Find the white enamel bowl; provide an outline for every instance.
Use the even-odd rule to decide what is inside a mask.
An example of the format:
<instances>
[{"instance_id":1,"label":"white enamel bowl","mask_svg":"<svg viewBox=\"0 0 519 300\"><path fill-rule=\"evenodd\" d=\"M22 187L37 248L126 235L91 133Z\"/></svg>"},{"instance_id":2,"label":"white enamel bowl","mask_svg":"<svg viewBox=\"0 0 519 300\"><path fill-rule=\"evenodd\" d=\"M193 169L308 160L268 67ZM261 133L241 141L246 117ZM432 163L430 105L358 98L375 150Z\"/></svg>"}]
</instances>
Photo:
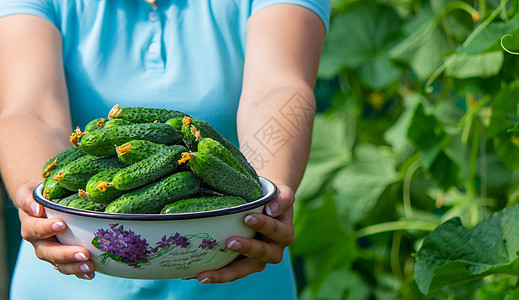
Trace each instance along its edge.
<instances>
[{"instance_id":1,"label":"white enamel bowl","mask_svg":"<svg viewBox=\"0 0 519 300\"><path fill-rule=\"evenodd\" d=\"M226 265L236 258L238 254L225 248L225 241L232 236L254 237L255 232L244 225L243 219L247 213L254 212L262 213L264 205L270 202L277 194L277 187L269 180L260 177L263 193L263 197L255 201L231 208L203 212L165 215L155 214L113 214L75 209L59 205L43 198L41 185L34 190L33 196L36 201L45 207L47 218L61 218L67 225L67 229L56 236L63 245L79 245L89 250L97 272L119 277L142 279L166 279L192 277L203 271L218 269Z\"/></svg>"}]
</instances>

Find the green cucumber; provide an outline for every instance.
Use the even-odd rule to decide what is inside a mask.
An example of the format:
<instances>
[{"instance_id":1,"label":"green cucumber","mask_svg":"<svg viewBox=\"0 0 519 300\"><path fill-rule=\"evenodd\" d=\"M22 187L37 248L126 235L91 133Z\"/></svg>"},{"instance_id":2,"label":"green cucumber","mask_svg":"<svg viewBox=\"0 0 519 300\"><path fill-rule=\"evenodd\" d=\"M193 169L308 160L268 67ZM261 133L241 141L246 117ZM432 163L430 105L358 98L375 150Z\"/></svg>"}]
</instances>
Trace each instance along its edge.
<instances>
[{"instance_id":1,"label":"green cucumber","mask_svg":"<svg viewBox=\"0 0 519 300\"><path fill-rule=\"evenodd\" d=\"M192 124L192 119L193 118L185 116L182 121L183 125L181 129L181 133L183 134L183 140L186 146L192 151L196 151L198 142L202 137L202 133L193 125Z\"/></svg>"},{"instance_id":2,"label":"green cucumber","mask_svg":"<svg viewBox=\"0 0 519 300\"><path fill-rule=\"evenodd\" d=\"M114 145L121 145L132 140L140 139L147 140L152 142L170 145L179 143L182 139L182 134L180 133L170 125L158 123L143 123L137 124L124 125L108 128L99 129L85 134L82 138L80 144L82 149L88 154L101 157L104 156L113 156L117 154Z\"/></svg>"},{"instance_id":3,"label":"green cucumber","mask_svg":"<svg viewBox=\"0 0 519 300\"><path fill-rule=\"evenodd\" d=\"M210 154L202 152L189 153L189 165L194 173L201 178L203 182L204 182L217 191L227 195L237 196L242 198L249 202L259 199L263 193L260 184L253 179L237 171L221 160Z\"/></svg>"},{"instance_id":4,"label":"green cucumber","mask_svg":"<svg viewBox=\"0 0 519 300\"><path fill-rule=\"evenodd\" d=\"M208 123L200 119L192 118L190 122L184 121L184 127L182 130L184 137L183 139L187 146L192 150L197 149L196 145L198 144L199 140L203 140L205 138L211 138L219 142L233 154L238 161L250 174L252 178L256 178L259 182L258 176L256 172L252 166L247 160L241 151L232 143L226 139L212 126ZM201 139L197 139L193 132L195 132L198 131ZM185 128L194 126L194 131L190 128Z\"/></svg>"},{"instance_id":5,"label":"green cucumber","mask_svg":"<svg viewBox=\"0 0 519 300\"><path fill-rule=\"evenodd\" d=\"M43 181L49 177L52 170L58 169L66 164L86 155L86 154L82 149L72 146L62 151L45 163L42 171L42 175Z\"/></svg>"},{"instance_id":6,"label":"green cucumber","mask_svg":"<svg viewBox=\"0 0 519 300\"><path fill-rule=\"evenodd\" d=\"M204 138L198 143L197 147L198 151L210 154L216 157L221 160L234 169L242 174L251 178L259 182L259 176L253 177L247 170L230 151L219 142L211 138Z\"/></svg>"},{"instance_id":7,"label":"green cucumber","mask_svg":"<svg viewBox=\"0 0 519 300\"><path fill-rule=\"evenodd\" d=\"M56 176L60 169L67 164L87 154L82 150L73 146L72 146L64 150L47 162L44 166L42 173L42 182L44 186L43 193L44 198L51 200L62 198L71 194L72 192L66 189L60 185L58 181L54 180L53 177Z\"/></svg>"},{"instance_id":8,"label":"green cucumber","mask_svg":"<svg viewBox=\"0 0 519 300\"><path fill-rule=\"evenodd\" d=\"M69 203L74 200L80 197L79 196L77 193L76 193L74 193L70 195L65 197L51 200L57 204L64 206L68 206Z\"/></svg>"},{"instance_id":9,"label":"green cucumber","mask_svg":"<svg viewBox=\"0 0 519 300\"><path fill-rule=\"evenodd\" d=\"M102 128L109 128L124 125L128 125L133 124L133 123L127 120L121 119L114 119L112 120L108 120L108 121L104 123L104 127Z\"/></svg>"},{"instance_id":10,"label":"green cucumber","mask_svg":"<svg viewBox=\"0 0 519 300\"><path fill-rule=\"evenodd\" d=\"M97 118L87 123L87 125L85 127L84 132L90 132L104 127L105 123L109 120L106 118Z\"/></svg>"},{"instance_id":11,"label":"green cucumber","mask_svg":"<svg viewBox=\"0 0 519 300\"><path fill-rule=\"evenodd\" d=\"M108 128L123 125L128 125L133 123L123 119L116 119L110 120L106 118L98 118L89 122L85 127L84 132L89 132L103 128Z\"/></svg>"},{"instance_id":12,"label":"green cucumber","mask_svg":"<svg viewBox=\"0 0 519 300\"><path fill-rule=\"evenodd\" d=\"M161 123L165 123L168 120L175 117L182 117L186 114L175 110L163 109L159 108L137 107L126 107L120 108L119 105L115 105L110 111L108 115L109 119L123 119L129 121L133 123L151 123L156 121Z\"/></svg>"},{"instance_id":13,"label":"green cucumber","mask_svg":"<svg viewBox=\"0 0 519 300\"><path fill-rule=\"evenodd\" d=\"M49 178L45 179L43 191L42 193L44 197L45 198L49 200L56 200L67 196L73 193L73 191L71 191L65 188L61 185L60 186L59 181L55 180L54 176L58 175L59 169L50 172Z\"/></svg>"},{"instance_id":14,"label":"green cucumber","mask_svg":"<svg viewBox=\"0 0 519 300\"><path fill-rule=\"evenodd\" d=\"M199 193L200 189L200 181L192 172L178 172L141 188L131 191L110 203L104 212L111 213L123 213L136 214L159 213L162 209L166 205L181 199L192 197Z\"/></svg>"},{"instance_id":15,"label":"green cucumber","mask_svg":"<svg viewBox=\"0 0 519 300\"><path fill-rule=\"evenodd\" d=\"M76 191L80 189L85 189L88 180L94 175L104 170L114 168L120 168L125 166L117 157L101 158L89 155L86 155L64 166L53 179L58 181L61 186L71 191Z\"/></svg>"},{"instance_id":16,"label":"green cucumber","mask_svg":"<svg viewBox=\"0 0 519 300\"><path fill-rule=\"evenodd\" d=\"M172 126L180 132L183 126L183 125L182 121L183 117L174 117L176 118L172 118L166 121L165 124Z\"/></svg>"},{"instance_id":17,"label":"green cucumber","mask_svg":"<svg viewBox=\"0 0 519 300\"><path fill-rule=\"evenodd\" d=\"M174 145L159 150L154 154L119 171L113 178L113 184L116 189L123 191L134 189L145 185L172 173L178 169L179 165L179 160L184 152L188 150L180 145Z\"/></svg>"},{"instance_id":18,"label":"green cucumber","mask_svg":"<svg viewBox=\"0 0 519 300\"><path fill-rule=\"evenodd\" d=\"M146 158L150 156L160 150L168 146L161 144L155 143L145 140L133 140L126 143L116 147L116 152L119 159L126 164L130 165Z\"/></svg>"},{"instance_id":19,"label":"green cucumber","mask_svg":"<svg viewBox=\"0 0 519 300\"><path fill-rule=\"evenodd\" d=\"M88 181L86 185L86 192L90 200L95 203L103 204L107 204L124 194L124 192L116 189L111 182L112 182L113 178L122 168L112 168L100 172L92 176Z\"/></svg>"},{"instance_id":20,"label":"green cucumber","mask_svg":"<svg viewBox=\"0 0 519 300\"><path fill-rule=\"evenodd\" d=\"M239 197L229 196L218 196L216 197L206 197L183 199L167 205L162 209L161 214L169 214L186 213L207 211L227 208L236 206L247 203L245 200Z\"/></svg>"},{"instance_id":21,"label":"green cucumber","mask_svg":"<svg viewBox=\"0 0 519 300\"><path fill-rule=\"evenodd\" d=\"M68 203L67 207L84 210L95 211L103 211L106 207L106 205L98 204L95 203L88 198L83 198L79 197L75 199L74 199Z\"/></svg>"}]
</instances>

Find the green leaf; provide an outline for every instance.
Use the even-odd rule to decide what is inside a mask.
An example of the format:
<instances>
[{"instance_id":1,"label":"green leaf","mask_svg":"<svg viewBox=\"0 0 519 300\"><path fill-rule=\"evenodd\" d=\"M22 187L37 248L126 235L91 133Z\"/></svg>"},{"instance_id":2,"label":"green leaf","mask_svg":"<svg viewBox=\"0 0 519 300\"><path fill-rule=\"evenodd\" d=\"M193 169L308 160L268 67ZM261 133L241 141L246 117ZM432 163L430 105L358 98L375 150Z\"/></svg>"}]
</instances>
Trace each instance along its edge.
<instances>
[{"instance_id":1,"label":"green leaf","mask_svg":"<svg viewBox=\"0 0 519 300\"><path fill-rule=\"evenodd\" d=\"M467 231L463 226L458 218L451 219L439 226L425 238L421 248L416 255L415 272L415 278L418 286L422 293L426 294L448 285L465 281L477 279L493 274L508 274L519 275L519 261L516 254L519 249L519 206L515 206L496 213Z\"/></svg>"},{"instance_id":2,"label":"green leaf","mask_svg":"<svg viewBox=\"0 0 519 300\"><path fill-rule=\"evenodd\" d=\"M340 169L346 165L346 161L339 159L331 159L329 160L316 162L312 161L308 163L302 180L297 190L296 195L296 199L299 201L309 201L316 197L319 191L328 183L336 170Z\"/></svg>"},{"instance_id":3,"label":"green leaf","mask_svg":"<svg viewBox=\"0 0 519 300\"><path fill-rule=\"evenodd\" d=\"M406 38L404 39L390 51L390 57L396 60L405 62L410 65L413 71L415 72L419 79L424 80L430 76L435 70L443 64L445 53L451 50L445 36L441 31L435 15L429 6L424 6L421 10L418 15L405 26L405 33Z\"/></svg>"},{"instance_id":4,"label":"green leaf","mask_svg":"<svg viewBox=\"0 0 519 300\"><path fill-rule=\"evenodd\" d=\"M519 296L519 290L515 288L517 279L507 275L497 275L495 276L489 276L490 278L489 282L479 288L476 295L478 300L487 300L506 299L507 295L515 294L516 298L507 298L510 299L517 299L517 296Z\"/></svg>"},{"instance_id":5,"label":"green leaf","mask_svg":"<svg viewBox=\"0 0 519 300\"><path fill-rule=\"evenodd\" d=\"M318 114L315 118L313 131L312 142L309 161L306 168L305 173L296 194L296 199L305 201L310 200L330 181L330 178L336 170L344 166L351 158L350 147L347 140L346 119L322 114Z\"/></svg>"},{"instance_id":6,"label":"green leaf","mask_svg":"<svg viewBox=\"0 0 519 300\"><path fill-rule=\"evenodd\" d=\"M351 147L348 142L348 138L346 124L346 119L342 116L338 116L321 114L317 114L315 117L313 127L312 141L309 160L314 161L327 161L331 159L338 159L348 161L351 155Z\"/></svg>"},{"instance_id":7,"label":"green leaf","mask_svg":"<svg viewBox=\"0 0 519 300\"><path fill-rule=\"evenodd\" d=\"M446 134L442 127L441 123L437 121L434 115L425 113L424 105L420 102L416 107L410 122L407 134L408 137L419 150L426 150L436 148L441 145L446 136Z\"/></svg>"},{"instance_id":8,"label":"green leaf","mask_svg":"<svg viewBox=\"0 0 519 300\"><path fill-rule=\"evenodd\" d=\"M383 88L397 78L400 70L389 60L387 53L400 33L400 19L392 7L384 5L374 5L374 1L365 1L349 5L347 10L336 16L332 19L329 32L324 44L319 70L319 78L330 78L335 76L344 68L359 69L359 77L365 85L373 89Z\"/></svg>"},{"instance_id":9,"label":"green leaf","mask_svg":"<svg viewBox=\"0 0 519 300\"><path fill-rule=\"evenodd\" d=\"M500 90L498 94L493 97L491 108L492 113L490 119L490 123L487 130L487 138L494 138L492 140L495 150L501 161L508 169L514 171L519 169L519 152L516 145L513 141L514 133L508 131L515 126L517 113L517 106L519 102L517 95L519 95L519 81L515 81L508 86Z\"/></svg>"},{"instance_id":10,"label":"green leaf","mask_svg":"<svg viewBox=\"0 0 519 300\"><path fill-rule=\"evenodd\" d=\"M438 154L427 170L430 174L434 182L439 185L440 188L445 191L449 189L452 186L457 184L458 180L459 168L457 164L450 159L442 150Z\"/></svg>"},{"instance_id":11,"label":"green leaf","mask_svg":"<svg viewBox=\"0 0 519 300\"><path fill-rule=\"evenodd\" d=\"M397 172L395 170L395 160L387 148L379 147L367 144L361 144L356 148L354 160L344 168L339 171L333 182L333 186L337 192L337 205L340 216L351 219L356 221L361 219L375 207L379 198L387 187L399 179Z\"/></svg>"},{"instance_id":12,"label":"green leaf","mask_svg":"<svg viewBox=\"0 0 519 300\"><path fill-rule=\"evenodd\" d=\"M355 241L349 231L344 228L344 224L349 224L350 231L353 225L347 220L340 220L337 211L333 195L329 194L320 198L311 206L306 203L295 203L299 206L294 221L295 237L295 241L290 248L293 256L302 256L304 259L306 272L310 285L313 290L318 290L323 282L333 271L342 266L349 267L356 253Z\"/></svg>"},{"instance_id":13,"label":"green leaf","mask_svg":"<svg viewBox=\"0 0 519 300\"><path fill-rule=\"evenodd\" d=\"M393 64L385 52L382 52L371 58L370 62L359 67L359 76L363 83L368 87L374 90L382 89L398 78L400 74L400 72Z\"/></svg>"},{"instance_id":14,"label":"green leaf","mask_svg":"<svg viewBox=\"0 0 519 300\"><path fill-rule=\"evenodd\" d=\"M405 110L392 127L387 130L384 135L384 140L390 144L395 154L399 161L404 161L407 157L406 155L413 147L411 143L406 137L407 132L413 115L417 105L421 102L423 98L419 93L413 93L404 98L403 103L405 107Z\"/></svg>"},{"instance_id":15,"label":"green leaf","mask_svg":"<svg viewBox=\"0 0 519 300\"><path fill-rule=\"evenodd\" d=\"M519 13L512 18L503 22L493 22L480 31L478 34L470 43L463 47L459 47L457 51L458 53L462 53L470 55L479 54L486 51L498 50L502 50L501 47L500 42L503 36L510 34L515 35L519 27ZM513 51L513 45L509 44L509 40L504 40L503 43L506 46L511 46Z\"/></svg>"},{"instance_id":16,"label":"green leaf","mask_svg":"<svg viewBox=\"0 0 519 300\"><path fill-rule=\"evenodd\" d=\"M471 55L463 54L455 54L452 56L453 60L448 66L446 70L446 75L458 78L462 78L481 77L485 78L497 75L503 66L504 56L502 51L494 51L480 54Z\"/></svg>"},{"instance_id":17,"label":"green leaf","mask_svg":"<svg viewBox=\"0 0 519 300\"><path fill-rule=\"evenodd\" d=\"M509 170L514 171L519 170L519 145L514 142L514 134L511 132L504 132L494 137L493 142L495 150L501 161Z\"/></svg>"},{"instance_id":18,"label":"green leaf","mask_svg":"<svg viewBox=\"0 0 519 300\"><path fill-rule=\"evenodd\" d=\"M334 299L343 300L356 300L369 299L369 294L370 290L368 285L362 281L362 278L357 274L350 270L336 270L329 275L322 286L315 292L308 288L304 290L300 298L302 300L318 299L323 300L330 300Z\"/></svg>"},{"instance_id":19,"label":"green leaf","mask_svg":"<svg viewBox=\"0 0 519 300\"><path fill-rule=\"evenodd\" d=\"M514 117L516 116L517 107L519 100L517 96L519 93L519 81L511 83L509 86L503 88L492 98L491 111L492 112L487 132L487 138L491 138L495 135L503 133L514 127L515 123Z\"/></svg>"}]
</instances>

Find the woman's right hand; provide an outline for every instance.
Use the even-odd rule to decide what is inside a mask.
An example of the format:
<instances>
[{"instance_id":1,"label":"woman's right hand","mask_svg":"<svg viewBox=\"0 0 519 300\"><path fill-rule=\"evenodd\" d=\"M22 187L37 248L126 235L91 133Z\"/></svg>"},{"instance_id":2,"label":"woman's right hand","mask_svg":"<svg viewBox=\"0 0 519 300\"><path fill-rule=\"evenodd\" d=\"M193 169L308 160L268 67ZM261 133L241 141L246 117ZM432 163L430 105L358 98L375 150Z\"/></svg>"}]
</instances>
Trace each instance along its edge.
<instances>
[{"instance_id":1,"label":"woman's right hand","mask_svg":"<svg viewBox=\"0 0 519 300\"><path fill-rule=\"evenodd\" d=\"M45 214L44 207L33 200L32 195L32 191L39 184L35 183L25 183L18 189L14 200L19 212L19 216L21 223L21 233L22 237L34 246L36 256L40 259L50 263L60 272L67 275L73 274L79 278L86 279L91 279L95 276L93 262L89 259L90 255L87 249L77 246L71 246L63 245L56 239L55 235L66 230L66 225L61 219L53 218L48 219Z\"/></svg>"}]
</instances>

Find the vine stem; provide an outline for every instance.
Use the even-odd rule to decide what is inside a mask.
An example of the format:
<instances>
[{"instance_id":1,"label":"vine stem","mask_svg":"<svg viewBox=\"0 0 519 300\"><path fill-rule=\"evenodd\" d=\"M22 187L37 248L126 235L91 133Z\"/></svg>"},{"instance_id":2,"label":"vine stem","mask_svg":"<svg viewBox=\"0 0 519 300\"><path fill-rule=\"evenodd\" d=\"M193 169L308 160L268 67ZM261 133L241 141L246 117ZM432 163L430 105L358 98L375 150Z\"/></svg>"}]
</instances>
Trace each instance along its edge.
<instances>
[{"instance_id":1,"label":"vine stem","mask_svg":"<svg viewBox=\"0 0 519 300\"><path fill-rule=\"evenodd\" d=\"M462 43L462 47L465 47L484 29L498 16L500 12L505 6L508 0L503 0L500 4L492 13L489 17L474 29L469 35L466 40ZM425 85L425 92L430 93L433 91L432 84L439 76L440 74L444 72L447 67L453 62L456 56L452 55L430 76Z\"/></svg>"},{"instance_id":2,"label":"vine stem","mask_svg":"<svg viewBox=\"0 0 519 300\"><path fill-rule=\"evenodd\" d=\"M513 35L511 34L507 34L503 36L500 41L500 46L501 44L502 49L508 53L515 55L519 55L519 52L515 52L508 49L504 46L503 41L505 38L509 37L513 37Z\"/></svg>"},{"instance_id":3,"label":"vine stem","mask_svg":"<svg viewBox=\"0 0 519 300\"><path fill-rule=\"evenodd\" d=\"M396 231L393 235L393 239L391 249L391 257L390 261L392 272L395 276L399 278L403 278L403 273L400 264L400 248L401 244L402 232L400 231Z\"/></svg>"},{"instance_id":4,"label":"vine stem","mask_svg":"<svg viewBox=\"0 0 519 300\"><path fill-rule=\"evenodd\" d=\"M421 165L419 160L417 160L410 165L406 172L404 176L403 185L403 202L405 218L412 218L413 214L410 194L412 177L414 173Z\"/></svg>"},{"instance_id":5,"label":"vine stem","mask_svg":"<svg viewBox=\"0 0 519 300\"><path fill-rule=\"evenodd\" d=\"M368 236L380 233L395 231L404 230L410 230L433 231L439 224L439 223L428 221L401 219L401 220L390 222L381 223L365 227L359 230L354 234L356 238Z\"/></svg>"}]
</instances>

